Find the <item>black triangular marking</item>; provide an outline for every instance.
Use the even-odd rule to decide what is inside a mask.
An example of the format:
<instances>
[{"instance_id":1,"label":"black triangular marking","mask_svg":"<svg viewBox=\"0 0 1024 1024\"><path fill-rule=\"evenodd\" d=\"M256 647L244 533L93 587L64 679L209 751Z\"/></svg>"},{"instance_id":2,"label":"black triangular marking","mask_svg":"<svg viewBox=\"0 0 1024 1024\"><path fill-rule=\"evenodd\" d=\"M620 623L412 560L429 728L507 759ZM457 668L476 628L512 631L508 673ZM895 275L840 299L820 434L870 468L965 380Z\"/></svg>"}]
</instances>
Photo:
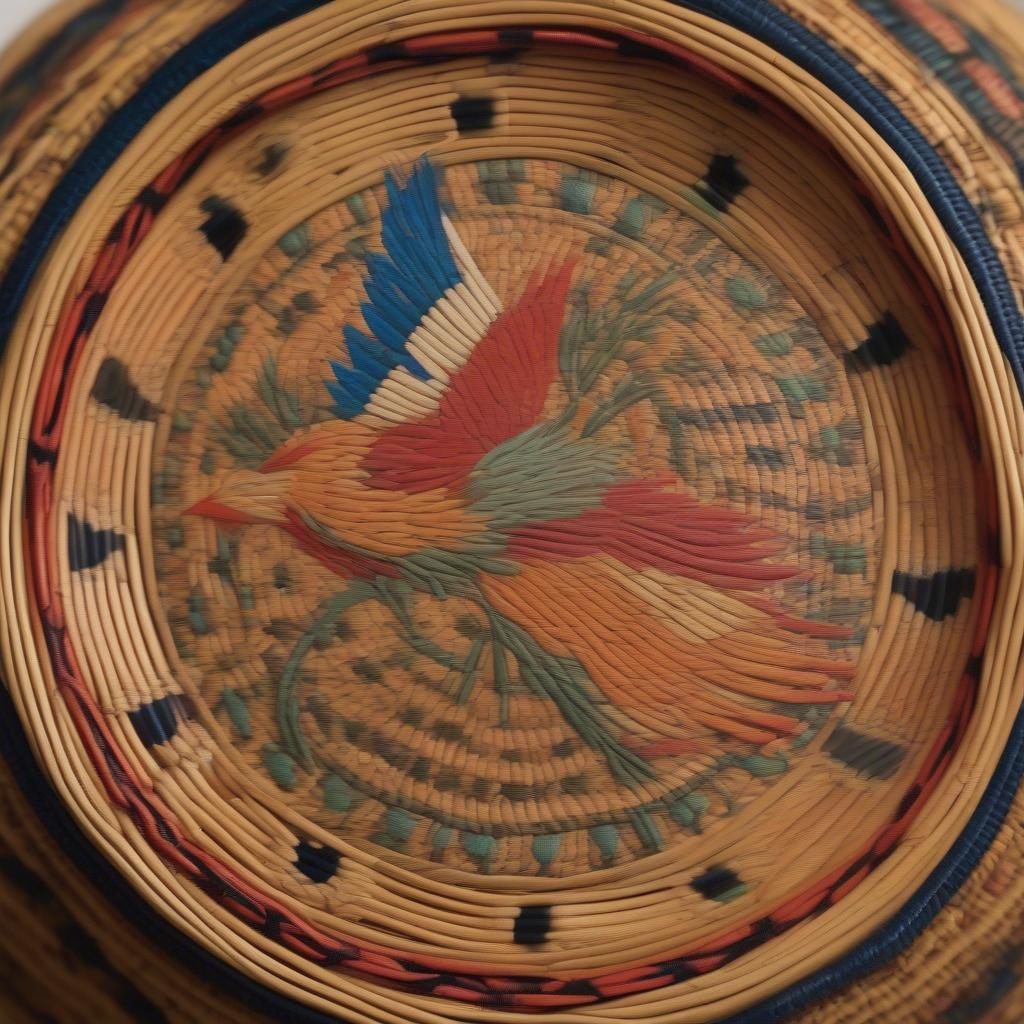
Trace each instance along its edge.
<instances>
[{"instance_id":1,"label":"black triangular marking","mask_svg":"<svg viewBox=\"0 0 1024 1024\"><path fill-rule=\"evenodd\" d=\"M761 105L753 95L743 92L736 92L731 98L736 105L750 112L757 113L761 112Z\"/></svg>"},{"instance_id":2,"label":"black triangular marking","mask_svg":"<svg viewBox=\"0 0 1024 1024\"><path fill-rule=\"evenodd\" d=\"M730 961L746 953L757 949L766 941L778 934L776 927L770 917L764 917L751 924L749 933L735 941L720 952Z\"/></svg>"},{"instance_id":3,"label":"black triangular marking","mask_svg":"<svg viewBox=\"0 0 1024 1024\"><path fill-rule=\"evenodd\" d=\"M393 42L371 47L367 52L367 63L371 65L404 60L408 55L408 50L403 42Z\"/></svg>"},{"instance_id":4,"label":"black triangular marking","mask_svg":"<svg viewBox=\"0 0 1024 1024\"><path fill-rule=\"evenodd\" d=\"M57 461L57 454L54 450L45 448L40 445L34 440L30 440L28 446L28 456L35 462L41 465L55 465Z\"/></svg>"},{"instance_id":5,"label":"black triangular marking","mask_svg":"<svg viewBox=\"0 0 1024 1024\"><path fill-rule=\"evenodd\" d=\"M853 368L861 370L890 365L895 362L911 348L910 340L897 320L891 313L886 313L884 317L870 328L868 336L859 346L846 354L847 364Z\"/></svg>"},{"instance_id":6,"label":"black triangular marking","mask_svg":"<svg viewBox=\"0 0 1024 1024\"><path fill-rule=\"evenodd\" d=\"M908 814L922 794L922 787L920 783L915 783L903 797L897 810L895 821L899 822Z\"/></svg>"},{"instance_id":7,"label":"black triangular marking","mask_svg":"<svg viewBox=\"0 0 1024 1024\"><path fill-rule=\"evenodd\" d=\"M838 761L860 774L883 780L892 778L899 771L906 755L906 749L899 744L867 735L853 728L839 725L824 743L824 751Z\"/></svg>"},{"instance_id":8,"label":"black triangular marking","mask_svg":"<svg viewBox=\"0 0 1024 1024\"><path fill-rule=\"evenodd\" d=\"M499 43L504 46L511 46L520 47L529 45L533 39L533 30L528 28L510 28L508 29L501 29L498 33Z\"/></svg>"},{"instance_id":9,"label":"black triangular marking","mask_svg":"<svg viewBox=\"0 0 1024 1024\"><path fill-rule=\"evenodd\" d=\"M89 296L84 305L79 323L78 332L80 337L91 334L95 327L109 299L109 292L95 292Z\"/></svg>"},{"instance_id":10,"label":"black triangular marking","mask_svg":"<svg viewBox=\"0 0 1024 1024\"><path fill-rule=\"evenodd\" d=\"M727 867L718 865L711 867L690 883L692 888L705 898L711 900L719 899L743 884L738 874L733 870Z\"/></svg>"},{"instance_id":11,"label":"black triangular marking","mask_svg":"<svg viewBox=\"0 0 1024 1024\"><path fill-rule=\"evenodd\" d=\"M295 864L299 871L316 884L323 884L333 878L337 873L341 859L341 854L332 848L314 845L302 839L295 847Z\"/></svg>"},{"instance_id":12,"label":"black triangular marking","mask_svg":"<svg viewBox=\"0 0 1024 1024\"><path fill-rule=\"evenodd\" d=\"M493 98L488 96L461 96L450 105L450 112L460 134L490 130L494 124L495 107Z\"/></svg>"},{"instance_id":13,"label":"black triangular marking","mask_svg":"<svg viewBox=\"0 0 1024 1024\"><path fill-rule=\"evenodd\" d=\"M968 569L945 569L929 576L919 576L899 571L893 573L892 590L910 602L916 610L938 622L956 613L962 600L973 596L975 585L975 571Z\"/></svg>"},{"instance_id":14,"label":"black triangular marking","mask_svg":"<svg viewBox=\"0 0 1024 1024\"><path fill-rule=\"evenodd\" d=\"M281 141L265 146L261 153L260 161L257 166L257 173L263 177L268 177L279 169L285 161L289 152L289 146Z\"/></svg>"},{"instance_id":15,"label":"black triangular marking","mask_svg":"<svg viewBox=\"0 0 1024 1024\"><path fill-rule=\"evenodd\" d=\"M552 909L550 905L532 905L521 908L515 922L513 935L515 943L526 945L540 945L546 942L551 928L552 920Z\"/></svg>"},{"instance_id":16,"label":"black triangular marking","mask_svg":"<svg viewBox=\"0 0 1024 1024\"><path fill-rule=\"evenodd\" d=\"M138 201L148 209L155 213L160 212L166 204L168 197L155 189L148 184L140 193Z\"/></svg>"},{"instance_id":17,"label":"black triangular marking","mask_svg":"<svg viewBox=\"0 0 1024 1024\"><path fill-rule=\"evenodd\" d=\"M180 722L188 717L187 703L181 697L172 694L141 706L137 709L128 713L129 719L142 742L148 748L169 742L177 734Z\"/></svg>"},{"instance_id":18,"label":"black triangular marking","mask_svg":"<svg viewBox=\"0 0 1024 1024\"><path fill-rule=\"evenodd\" d=\"M729 208L749 185L750 181L740 169L736 156L719 154L714 156L704 177L695 187L695 191L708 203L720 212L727 212Z\"/></svg>"},{"instance_id":19,"label":"black triangular marking","mask_svg":"<svg viewBox=\"0 0 1024 1024\"><path fill-rule=\"evenodd\" d=\"M113 553L124 549L125 543L124 536L111 529L96 529L86 522L80 520L73 514L69 513L67 521L68 525L68 549L71 572L79 572L99 566Z\"/></svg>"},{"instance_id":20,"label":"black triangular marking","mask_svg":"<svg viewBox=\"0 0 1024 1024\"><path fill-rule=\"evenodd\" d=\"M225 262L230 259L237 247L245 237L248 231L248 223L239 208L229 201L217 196L212 196L203 201L201 208L208 216L207 220L201 225L200 229L208 241L217 251Z\"/></svg>"},{"instance_id":21,"label":"black triangular marking","mask_svg":"<svg viewBox=\"0 0 1024 1024\"><path fill-rule=\"evenodd\" d=\"M646 59L652 61L672 63L674 59L672 55L664 50L641 41L627 38L621 38L618 43L618 52L622 57L637 59Z\"/></svg>"},{"instance_id":22,"label":"black triangular marking","mask_svg":"<svg viewBox=\"0 0 1024 1024\"><path fill-rule=\"evenodd\" d=\"M249 124L263 114L265 110L264 106L257 100L253 99L248 101L241 106L222 123L222 131L231 132Z\"/></svg>"},{"instance_id":23,"label":"black triangular marking","mask_svg":"<svg viewBox=\"0 0 1024 1024\"><path fill-rule=\"evenodd\" d=\"M128 370L120 360L114 357L107 357L100 366L91 393L93 399L116 413L120 418L131 421L156 421L158 408L142 395L133 381Z\"/></svg>"}]
</instances>

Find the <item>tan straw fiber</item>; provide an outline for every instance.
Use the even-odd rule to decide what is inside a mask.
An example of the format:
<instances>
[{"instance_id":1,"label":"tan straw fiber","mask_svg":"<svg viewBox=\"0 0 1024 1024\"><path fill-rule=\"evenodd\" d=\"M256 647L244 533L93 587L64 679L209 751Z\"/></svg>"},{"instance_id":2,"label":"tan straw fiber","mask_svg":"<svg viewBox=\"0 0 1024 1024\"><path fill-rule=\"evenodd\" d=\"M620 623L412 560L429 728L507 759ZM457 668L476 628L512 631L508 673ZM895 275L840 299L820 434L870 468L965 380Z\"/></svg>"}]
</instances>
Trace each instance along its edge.
<instances>
[{"instance_id":1,"label":"tan straw fiber","mask_svg":"<svg viewBox=\"0 0 1024 1024\"><path fill-rule=\"evenodd\" d=\"M433 2L126 2L65 4L26 33L0 65L0 324L0 524L1 753L0 902L13 926L0 946L10 1019L224 1021L736 1024L1015 1021L1024 901L1019 799L1023 560L1024 90L1018 19L1000 7L903 0Z\"/></svg>"}]
</instances>

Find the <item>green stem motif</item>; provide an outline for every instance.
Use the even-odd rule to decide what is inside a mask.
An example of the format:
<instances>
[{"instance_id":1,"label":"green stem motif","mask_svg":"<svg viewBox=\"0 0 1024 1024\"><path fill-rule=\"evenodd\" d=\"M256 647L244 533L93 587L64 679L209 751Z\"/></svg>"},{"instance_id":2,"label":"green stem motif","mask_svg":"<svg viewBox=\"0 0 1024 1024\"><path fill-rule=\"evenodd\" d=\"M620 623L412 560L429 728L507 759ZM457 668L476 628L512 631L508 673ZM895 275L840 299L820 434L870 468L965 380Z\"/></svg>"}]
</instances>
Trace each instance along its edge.
<instances>
[{"instance_id":1,"label":"green stem motif","mask_svg":"<svg viewBox=\"0 0 1024 1024\"><path fill-rule=\"evenodd\" d=\"M603 756L610 771L621 784L639 786L651 781L655 774L650 764L639 755L627 749L612 736L601 706L604 699L596 692L581 666L572 659L558 657L545 650L522 626L492 610L487 613L496 627L504 648L509 651L518 663L523 680L536 693L551 700L557 707L565 720L590 747Z\"/></svg>"},{"instance_id":2,"label":"green stem motif","mask_svg":"<svg viewBox=\"0 0 1024 1024\"><path fill-rule=\"evenodd\" d=\"M654 384L646 380L643 376L627 373L616 385L608 402L593 411L581 430L581 437L591 437L631 407L649 399L655 399L660 393L660 389Z\"/></svg>"},{"instance_id":3,"label":"green stem motif","mask_svg":"<svg viewBox=\"0 0 1024 1024\"><path fill-rule=\"evenodd\" d=\"M635 353L630 347L652 341L660 324L671 312L670 299L664 294L674 279L670 272L636 292L639 275L632 271L625 275L616 289L608 306L593 308L586 290L578 294L573 311L566 321L561 337L559 362L562 379L570 399L562 418L567 422L574 416L580 401L592 391L614 360L620 359L632 366ZM616 384L611 395L594 409L581 430L581 437L591 437L631 407L646 400L658 401L662 391L641 372L635 374L631 369Z\"/></svg>"},{"instance_id":4,"label":"green stem motif","mask_svg":"<svg viewBox=\"0 0 1024 1024\"><path fill-rule=\"evenodd\" d=\"M279 678L277 690L277 715L281 747L309 772L316 766L312 751L303 733L300 721L300 706L298 696L300 672L303 661L323 631L334 627L342 614L349 609L376 596L372 588L361 582L356 582L345 591L334 595L322 605L322 613L298 640Z\"/></svg>"},{"instance_id":5,"label":"green stem motif","mask_svg":"<svg viewBox=\"0 0 1024 1024\"><path fill-rule=\"evenodd\" d=\"M268 357L259 373L256 384L256 391L268 414L244 405L238 405L228 410L227 417L213 425L213 435L238 464L252 468L262 464L298 429L304 425L297 396L285 390L279 383L277 365L273 357Z\"/></svg>"},{"instance_id":6,"label":"green stem motif","mask_svg":"<svg viewBox=\"0 0 1024 1024\"><path fill-rule=\"evenodd\" d=\"M476 638L473 642L469 655L462 673L461 682L455 698L457 703L461 705L467 703L476 685L478 669L487 639L481 636Z\"/></svg>"},{"instance_id":7,"label":"green stem motif","mask_svg":"<svg viewBox=\"0 0 1024 1024\"><path fill-rule=\"evenodd\" d=\"M380 577L373 584L374 595L391 611L401 628L404 639L416 652L448 670L466 673L468 663L464 665L455 654L446 650L422 634L416 626L408 609L408 597L410 590L407 584Z\"/></svg>"},{"instance_id":8,"label":"green stem motif","mask_svg":"<svg viewBox=\"0 0 1024 1024\"><path fill-rule=\"evenodd\" d=\"M510 682L506 657L509 651L504 639L503 629L495 612L484 604L490 627L490 639L495 689L499 699L499 720L502 727L507 727L509 722Z\"/></svg>"},{"instance_id":9,"label":"green stem motif","mask_svg":"<svg viewBox=\"0 0 1024 1024\"><path fill-rule=\"evenodd\" d=\"M277 683L277 715L281 748L307 771L314 771L317 760L300 724L299 683L302 663L325 630L333 629L342 613L368 600L379 600L392 613L406 642L419 654L461 677L452 697L461 704L468 702L477 683L486 650L493 664L493 681L499 700L501 725L508 726L511 685L507 657L514 658L522 681L535 693L553 702L565 720L587 744L604 758L611 772L620 783L638 787L654 777L653 769L641 756L627 749L613 737L601 706L604 701L576 660L555 656L543 648L522 626L497 612L480 593L463 595L477 603L487 618L490 630L475 637L465 660L441 647L418 630L408 609L409 585L380 577L373 582L357 583L323 603L321 613L295 644Z\"/></svg>"},{"instance_id":10,"label":"green stem motif","mask_svg":"<svg viewBox=\"0 0 1024 1024\"><path fill-rule=\"evenodd\" d=\"M257 380L257 390L266 407L273 413L281 427L290 434L303 425L300 403L297 396L284 390L278 380L277 363L273 356L268 356Z\"/></svg>"}]
</instances>

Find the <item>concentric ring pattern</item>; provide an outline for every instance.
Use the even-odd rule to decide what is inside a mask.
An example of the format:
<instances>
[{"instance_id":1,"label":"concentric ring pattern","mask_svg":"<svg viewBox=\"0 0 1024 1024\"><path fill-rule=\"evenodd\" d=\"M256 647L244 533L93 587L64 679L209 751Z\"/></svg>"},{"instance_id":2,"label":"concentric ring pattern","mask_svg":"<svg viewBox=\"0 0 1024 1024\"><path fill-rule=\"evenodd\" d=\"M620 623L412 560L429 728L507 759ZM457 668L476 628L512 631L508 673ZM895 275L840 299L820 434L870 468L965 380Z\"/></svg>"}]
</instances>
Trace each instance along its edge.
<instances>
[{"instance_id":1,"label":"concentric ring pattern","mask_svg":"<svg viewBox=\"0 0 1024 1024\"><path fill-rule=\"evenodd\" d=\"M170 21L160 32L200 31L121 109L45 200L23 198L29 230L0 294L10 309L2 480L5 678L34 757L87 841L189 940L300 1013L373 1021L766 1020L823 988L844 954L879 962L926 920L911 898L929 891L933 915L992 838L1015 782L1021 494L1017 300L996 254L1014 250L1012 225L982 231L972 200L894 106L795 20L725 4L565 5L534 13L411 2L395 8L332 3L203 6L206 21ZM1014 83L967 24L932 11L923 23L958 52L989 147L1013 146ZM88 68L119 27L85 8L66 31L65 48ZM47 171L14 146L17 181L45 184ZM863 12L900 38L898 12Z\"/></svg>"}]
</instances>

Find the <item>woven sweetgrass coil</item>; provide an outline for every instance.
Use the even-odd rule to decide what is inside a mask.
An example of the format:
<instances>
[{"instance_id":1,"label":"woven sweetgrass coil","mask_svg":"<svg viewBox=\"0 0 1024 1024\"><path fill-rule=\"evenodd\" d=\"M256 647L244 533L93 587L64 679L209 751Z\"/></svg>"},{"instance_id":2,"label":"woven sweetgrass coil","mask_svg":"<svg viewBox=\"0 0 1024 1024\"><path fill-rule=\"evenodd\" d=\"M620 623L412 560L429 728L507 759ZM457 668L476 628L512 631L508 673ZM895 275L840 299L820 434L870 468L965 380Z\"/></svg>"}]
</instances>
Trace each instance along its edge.
<instances>
[{"instance_id":1,"label":"woven sweetgrass coil","mask_svg":"<svg viewBox=\"0 0 1024 1024\"><path fill-rule=\"evenodd\" d=\"M815 1022L1018 1021L1024 916L1020 700L1024 410L1024 33L1016 16L995 3L826 0L482 4L142 0L61 5L16 43L0 67L0 330L1 697L0 902L11 924L0 937L8 1019L362 1022Z\"/></svg>"}]
</instances>

